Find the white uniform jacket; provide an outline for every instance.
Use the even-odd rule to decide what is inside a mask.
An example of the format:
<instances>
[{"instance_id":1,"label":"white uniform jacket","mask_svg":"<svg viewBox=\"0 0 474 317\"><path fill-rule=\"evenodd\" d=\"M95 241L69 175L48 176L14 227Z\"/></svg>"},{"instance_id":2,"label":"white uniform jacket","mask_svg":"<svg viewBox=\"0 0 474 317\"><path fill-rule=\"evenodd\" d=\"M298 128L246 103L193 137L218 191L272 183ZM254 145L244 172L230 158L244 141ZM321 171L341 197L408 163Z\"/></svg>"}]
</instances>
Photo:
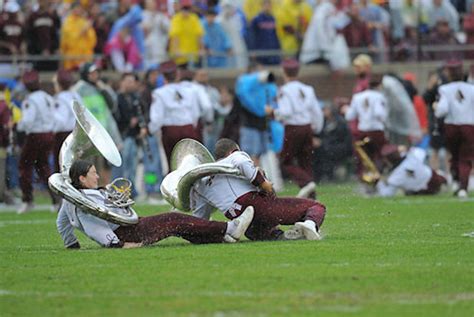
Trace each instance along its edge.
<instances>
[{"instance_id":1,"label":"white uniform jacket","mask_svg":"<svg viewBox=\"0 0 474 317\"><path fill-rule=\"evenodd\" d=\"M174 126L195 125L196 110L198 106L195 98L195 94L188 88L184 87L179 83L170 83L153 91L152 98L152 102L150 110L150 118L149 129L151 133L154 133L161 129L162 126Z\"/></svg>"},{"instance_id":2,"label":"white uniform jacket","mask_svg":"<svg viewBox=\"0 0 474 317\"><path fill-rule=\"evenodd\" d=\"M461 125L474 125L474 85L464 82L453 82L448 84L442 85L439 89L440 98L435 113L438 118L445 118L444 122L448 124Z\"/></svg>"},{"instance_id":3,"label":"white uniform jacket","mask_svg":"<svg viewBox=\"0 0 474 317\"><path fill-rule=\"evenodd\" d=\"M190 193L191 207L194 216L201 218L209 219L214 207L224 213L233 209L241 210L235 202L239 197L249 192L259 190L251 183L255 180L258 171L250 157L246 152L238 151L219 161L219 163L230 164L240 170L241 177L230 175L217 174L212 176L205 177L197 181L193 186Z\"/></svg>"},{"instance_id":4,"label":"white uniform jacket","mask_svg":"<svg viewBox=\"0 0 474 317\"><path fill-rule=\"evenodd\" d=\"M353 97L349 108L345 115L347 121L358 119L358 129L365 132L372 131L384 131L385 125L388 115L386 99L382 93L374 90L367 90L355 94Z\"/></svg>"},{"instance_id":5,"label":"white uniform jacket","mask_svg":"<svg viewBox=\"0 0 474 317\"><path fill-rule=\"evenodd\" d=\"M54 131L56 123L54 119L55 101L50 95L43 91L39 90L28 95L21 105L22 117L17 127L19 131L23 131L27 134L36 133L48 133Z\"/></svg>"},{"instance_id":6,"label":"white uniform jacket","mask_svg":"<svg viewBox=\"0 0 474 317\"><path fill-rule=\"evenodd\" d=\"M397 189L401 189L407 192L415 192L427 189L428 185L433 173L432 169L425 163L426 151L420 148L411 148L402 162L390 174L386 182L380 181L377 184L377 191L380 196L392 196L396 194Z\"/></svg>"},{"instance_id":7,"label":"white uniform jacket","mask_svg":"<svg viewBox=\"0 0 474 317\"><path fill-rule=\"evenodd\" d=\"M314 132L318 133L322 130L324 122L324 117L320 106L313 88L298 81L291 81L281 87L278 97L278 107L275 111L276 119L287 125L304 125L311 124Z\"/></svg>"},{"instance_id":8,"label":"white uniform jacket","mask_svg":"<svg viewBox=\"0 0 474 317\"><path fill-rule=\"evenodd\" d=\"M113 243L115 244L119 242L119 239L114 232L120 226L85 212L71 203L63 199L63 201L57 217L57 229L66 247L72 245L78 241L74 233L74 228L78 229L91 239L101 245L106 247ZM81 191L89 198L98 204L105 205L105 197L102 190L89 189L85 189ZM110 209L119 207L111 207L107 206Z\"/></svg>"}]
</instances>

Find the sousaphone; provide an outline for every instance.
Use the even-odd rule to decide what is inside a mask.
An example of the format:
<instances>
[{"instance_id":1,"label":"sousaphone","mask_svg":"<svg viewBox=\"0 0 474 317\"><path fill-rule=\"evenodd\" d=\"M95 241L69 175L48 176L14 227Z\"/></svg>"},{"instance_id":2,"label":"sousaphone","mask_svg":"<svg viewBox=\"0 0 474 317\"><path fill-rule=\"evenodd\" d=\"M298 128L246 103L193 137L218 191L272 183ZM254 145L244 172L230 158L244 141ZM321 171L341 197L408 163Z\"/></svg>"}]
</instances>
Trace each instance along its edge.
<instances>
[{"instance_id":1,"label":"sousaphone","mask_svg":"<svg viewBox=\"0 0 474 317\"><path fill-rule=\"evenodd\" d=\"M138 223L138 216L134 210L130 207L124 208L109 208L98 204L91 200L79 190L72 186L69 176L69 170L73 162L78 159L85 159L92 156L102 155L108 161L115 166L119 166L123 163L120 154L114 142L105 129L89 111L75 99L72 105L73 112L76 118L76 125L73 131L66 139L63 143L59 155L59 161L61 172L51 175L48 180L49 187L54 192L75 205L85 212L89 213L106 220L121 225L129 225Z\"/></svg>"},{"instance_id":2,"label":"sousaphone","mask_svg":"<svg viewBox=\"0 0 474 317\"><path fill-rule=\"evenodd\" d=\"M170 163L171 171L164 179L160 188L164 198L173 206L177 209L184 211L190 211L190 192L192 187L196 181L204 177L217 174L224 174L228 175L241 176L240 171L232 165L216 162L211 153L199 142L192 139L183 139L177 143L173 149Z\"/></svg>"}]
</instances>

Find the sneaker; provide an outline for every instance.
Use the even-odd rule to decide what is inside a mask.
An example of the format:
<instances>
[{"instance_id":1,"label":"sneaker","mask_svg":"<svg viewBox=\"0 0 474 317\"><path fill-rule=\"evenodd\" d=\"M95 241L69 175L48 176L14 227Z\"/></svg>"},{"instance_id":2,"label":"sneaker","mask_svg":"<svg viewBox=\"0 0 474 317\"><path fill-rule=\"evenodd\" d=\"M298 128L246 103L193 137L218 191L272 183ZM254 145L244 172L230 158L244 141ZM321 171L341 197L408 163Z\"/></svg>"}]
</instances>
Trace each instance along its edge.
<instances>
[{"instance_id":1,"label":"sneaker","mask_svg":"<svg viewBox=\"0 0 474 317\"><path fill-rule=\"evenodd\" d=\"M230 232L225 235L224 240L231 243L236 242L243 236L253 219L254 213L254 209L252 206L248 206L240 216L232 220L230 225L234 228Z\"/></svg>"},{"instance_id":2,"label":"sneaker","mask_svg":"<svg viewBox=\"0 0 474 317\"><path fill-rule=\"evenodd\" d=\"M284 240L300 240L305 238L305 237L301 228L296 228L295 226L285 231L283 235Z\"/></svg>"},{"instance_id":3,"label":"sneaker","mask_svg":"<svg viewBox=\"0 0 474 317\"><path fill-rule=\"evenodd\" d=\"M458 194L456 194L458 198L467 198L468 196L467 191L465 189L461 189L456 193Z\"/></svg>"},{"instance_id":4,"label":"sneaker","mask_svg":"<svg viewBox=\"0 0 474 317\"><path fill-rule=\"evenodd\" d=\"M305 222L299 222L295 223L295 228L300 229L303 233L306 239L309 240L321 240L321 237L318 231L314 222L310 220L306 220Z\"/></svg>"},{"instance_id":5,"label":"sneaker","mask_svg":"<svg viewBox=\"0 0 474 317\"><path fill-rule=\"evenodd\" d=\"M22 202L22 203L18 209L17 212L17 214L22 214L26 213L30 211L34 208L34 204L31 202Z\"/></svg>"},{"instance_id":6,"label":"sneaker","mask_svg":"<svg viewBox=\"0 0 474 317\"><path fill-rule=\"evenodd\" d=\"M313 181L301 188L296 197L299 198L308 198L312 195L315 195L316 184Z\"/></svg>"}]
</instances>

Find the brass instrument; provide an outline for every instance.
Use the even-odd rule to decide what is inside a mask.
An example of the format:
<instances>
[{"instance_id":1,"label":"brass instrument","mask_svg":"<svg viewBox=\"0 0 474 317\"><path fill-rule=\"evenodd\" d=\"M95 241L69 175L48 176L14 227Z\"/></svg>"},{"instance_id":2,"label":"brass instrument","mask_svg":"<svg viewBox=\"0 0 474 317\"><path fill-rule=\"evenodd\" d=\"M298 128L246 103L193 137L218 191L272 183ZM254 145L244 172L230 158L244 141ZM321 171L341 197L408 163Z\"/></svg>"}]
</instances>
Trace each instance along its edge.
<instances>
[{"instance_id":1,"label":"brass instrument","mask_svg":"<svg viewBox=\"0 0 474 317\"><path fill-rule=\"evenodd\" d=\"M78 207L85 212L89 213L106 220L121 225L129 225L138 223L138 216L134 210L130 207L124 208L109 208L103 205L99 205L90 199L82 192L72 186L69 176L69 170L73 162L78 159L84 159L91 156L97 155L101 155L113 165L119 166L123 163L119 152L114 142L105 129L89 111L75 99L72 105L73 112L76 118L76 125L73 131L66 139L62 145L59 156L59 160L61 171L60 173L55 173L49 177L48 182L50 188L54 192Z\"/></svg>"},{"instance_id":2,"label":"brass instrument","mask_svg":"<svg viewBox=\"0 0 474 317\"><path fill-rule=\"evenodd\" d=\"M190 211L190 192L192 187L196 181L204 177L217 174L222 174L240 176L240 171L236 168L229 164L225 164L217 162L209 151L200 142L190 139L183 139L177 143L173 149L171 157L171 162L170 166L172 171L164 178L160 188L164 198L173 206L177 209L184 211Z\"/></svg>"},{"instance_id":3,"label":"brass instrument","mask_svg":"<svg viewBox=\"0 0 474 317\"><path fill-rule=\"evenodd\" d=\"M355 149L359 156L362 164L364 168L364 172L362 174L361 178L363 182L368 184L373 185L380 179L381 175L372 159L369 157L363 147L370 142L370 137L366 137L363 139L355 142L354 145Z\"/></svg>"}]
</instances>

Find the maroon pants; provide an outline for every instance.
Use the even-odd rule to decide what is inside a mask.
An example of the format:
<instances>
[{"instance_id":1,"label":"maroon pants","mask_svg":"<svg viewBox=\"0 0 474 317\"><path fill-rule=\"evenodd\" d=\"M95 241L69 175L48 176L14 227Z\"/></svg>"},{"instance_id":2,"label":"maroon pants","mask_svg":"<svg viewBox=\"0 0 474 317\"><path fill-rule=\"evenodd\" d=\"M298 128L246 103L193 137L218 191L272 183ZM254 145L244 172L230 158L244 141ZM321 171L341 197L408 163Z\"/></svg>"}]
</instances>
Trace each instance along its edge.
<instances>
[{"instance_id":1,"label":"maroon pants","mask_svg":"<svg viewBox=\"0 0 474 317\"><path fill-rule=\"evenodd\" d=\"M322 224L324 220L326 210L325 206L311 199L295 198L279 198L270 196L255 192L250 192L239 197L235 203L242 205L241 211L235 211L235 215L231 216L229 212L224 215L231 219L237 217L249 206L253 206L255 210L254 218L245 235L252 240L275 240L281 235L282 231L278 229L278 225L292 225L298 222L308 220L314 221L319 228Z\"/></svg>"},{"instance_id":2,"label":"maroon pants","mask_svg":"<svg viewBox=\"0 0 474 317\"><path fill-rule=\"evenodd\" d=\"M227 227L225 222L210 221L179 213L171 212L162 214L140 218L138 224L129 226L122 226L115 230L115 232L121 241L126 242L142 243L146 245L152 244L171 236L179 237L196 244L213 243L222 243Z\"/></svg>"},{"instance_id":3,"label":"maroon pants","mask_svg":"<svg viewBox=\"0 0 474 317\"><path fill-rule=\"evenodd\" d=\"M285 176L291 178L300 188L313 181L312 160L312 130L310 125L299 126L291 125L286 125L285 128L284 143L282 151L280 155L282 170Z\"/></svg>"},{"instance_id":4,"label":"maroon pants","mask_svg":"<svg viewBox=\"0 0 474 317\"><path fill-rule=\"evenodd\" d=\"M414 194L419 195L430 195L437 194L440 190L442 185L447 183L447 182L446 178L438 174L433 170L432 171L432 176L428 184L427 189L419 191Z\"/></svg>"},{"instance_id":5,"label":"maroon pants","mask_svg":"<svg viewBox=\"0 0 474 317\"><path fill-rule=\"evenodd\" d=\"M379 169L382 167L382 158L381 151L383 147L387 142L385 135L383 131L358 131L354 136L354 140L358 141L362 140L367 137L371 140L363 147L369 157ZM361 162L361 158L359 156L356 151L357 167L357 173L360 177L363 172L363 167Z\"/></svg>"},{"instance_id":6,"label":"maroon pants","mask_svg":"<svg viewBox=\"0 0 474 317\"><path fill-rule=\"evenodd\" d=\"M189 138L193 139L198 140L198 138L195 127L192 125L187 125L183 126L162 126L162 141L163 145L167 158L170 167L171 154L174 147L179 141L185 138Z\"/></svg>"},{"instance_id":7,"label":"maroon pants","mask_svg":"<svg viewBox=\"0 0 474 317\"><path fill-rule=\"evenodd\" d=\"M59 154L63 143L67 137L72 131L68 131L70 132L58 132L55 134L54 141L53 151L55 168L55 172L60 172L59 159Z\"/></svg>"},{"instance_id":8,"label":"maroon pants","mask_svg":"<svg viewBox=\"0 0 474 317\"><path fill-rule=\"evenodd\" d=\"M459 125L445 124L444 128L446 140L446 145L451 154L451 172L453 176L453 179L459 181L461 189L467 190L468 186L470 172L472 167L472 161L474 161L474 125Z\"/></svg>"},{"instance_id":9,"label":"maroon pants","mask_svg":"<svg viewBox=\"0 0 474 317\"><path fill-rule=\"evenodd\" d=\"M25 202L33 202L33 188L32 184L33 182L32 178L33 168L35 168L42 183L48 187L48 178L50 175L50 168L48 164L48 158L51 152L54 142L54 134L50 133L34 133L26 136L20 157L19 165L20 175L19 174L20 182L20 187L22 191L22 200Z\"/></svg>"}]
</instances>

